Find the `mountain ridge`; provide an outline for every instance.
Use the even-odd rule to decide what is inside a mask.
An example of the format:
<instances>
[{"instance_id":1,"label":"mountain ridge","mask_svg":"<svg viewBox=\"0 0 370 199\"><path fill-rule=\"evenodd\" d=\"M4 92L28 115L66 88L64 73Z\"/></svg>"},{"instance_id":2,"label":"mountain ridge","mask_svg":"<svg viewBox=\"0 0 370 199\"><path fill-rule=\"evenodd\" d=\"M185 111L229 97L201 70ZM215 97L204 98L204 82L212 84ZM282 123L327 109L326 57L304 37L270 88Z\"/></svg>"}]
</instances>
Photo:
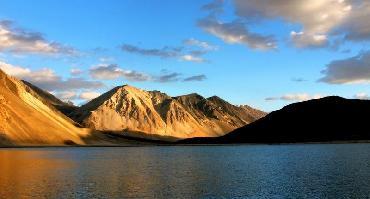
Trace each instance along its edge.
<instances>
[{"instance_id":1,"label":"mountain ridge","mask_svg":"<svg viewBox=\"0 0 370 199\"><path fill-rule=\"evenodd\" d=\"M131 131L139 131L149 136L156 135L183 138L198 136L219 136L253 121L259 118L263 112L261 111L259 115L254 113L249 114L247 109L232 105L220 98L216 101L215 97L207 99L198 94L194 93L173 97L159 91L147 91L127 85L118 86L85 104L71 114L71 118L86 127L104 131L120 131L128 133ZM231 114L226 110L223 109L232 107L234 112Z\"/></svg>"}]
</instances>

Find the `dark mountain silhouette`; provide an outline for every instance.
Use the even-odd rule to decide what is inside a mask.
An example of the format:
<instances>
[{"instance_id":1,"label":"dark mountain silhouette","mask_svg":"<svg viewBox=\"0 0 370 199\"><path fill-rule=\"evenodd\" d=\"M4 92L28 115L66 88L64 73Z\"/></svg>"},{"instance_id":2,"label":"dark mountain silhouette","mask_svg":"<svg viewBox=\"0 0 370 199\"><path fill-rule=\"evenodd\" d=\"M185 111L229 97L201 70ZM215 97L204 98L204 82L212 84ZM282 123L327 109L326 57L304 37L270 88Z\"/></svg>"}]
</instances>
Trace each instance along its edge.
<instances>
[{"instance_id":1,"label":"dark mountain silhouette","mask_svg":"<svg viewBox=\"0 0 370 199\"><path fill-rule=\"evenodd\" d=\"M284 143L307 142L351 141L362 140L370 140L370 100L364 100L347 99L333 96L292 104L285 107L280 110L272 112L266 116L252 123L223 136L215 138L194 138L181 141L179 143Z\"/></svg>"}]
</instances>

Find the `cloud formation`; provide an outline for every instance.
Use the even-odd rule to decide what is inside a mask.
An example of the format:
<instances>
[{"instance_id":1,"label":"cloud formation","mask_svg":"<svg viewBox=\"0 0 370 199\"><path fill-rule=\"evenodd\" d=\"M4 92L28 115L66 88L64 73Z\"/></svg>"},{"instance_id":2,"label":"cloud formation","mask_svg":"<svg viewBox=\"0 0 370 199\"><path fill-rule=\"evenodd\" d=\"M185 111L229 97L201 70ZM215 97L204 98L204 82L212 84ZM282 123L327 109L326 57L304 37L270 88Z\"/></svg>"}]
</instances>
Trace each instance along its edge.
<instances>
[{"instance_id":1,"label":"cloud formation","mask_svg":"<svg viewBox=\"0 0 370 199\"><path fill-rule=\"evenodd\" d=\"M127 70L121 69L118 65L114 64L101 64L91 68L89 71L90 76L93 78L104 80L111 80L121 78L121 77L131 81L147 81L151 80L151 76L144 73L143 73L131 70Z\"/></svg>"},{"instance_id":2,"label":"cloud formation","mask_svg":"<svg viewBox=\"0 0 370 199\"><path fill-rule=\"evenodd\" d=\"M74 55L78 52L76 50L70 47L64 46L60 43L48 41L45 39L41 33L28 31L19 27L15 27L13 21L6 21L2 20L0 23L0 51L3 52L21 53L42 54L50 55L55 54L61 54Z\"/></svg>"},{"instance_id":3,"label":"cloud formation","mask_svg":"<svg viewBox=\"0 0 370 199\"><path fill-rule=\"evenodd\" d=\"M282 19L290 23L297 23L303 26L301 30L292 30L291 35L292 40L297 47L318 47L327 45L328 40L327 37L338 25L342 24L348 15L349 15L352 8L351 4L347 1L343 0L303 0L299 1L293 0L250 0L246 1L242 0L235 0L236 14L241 17L248 19L250 21L267 20Z\"/></svg>"},{"instance_id":4,"label":"cloud formation","mask_svg":"<svg viewBox=\"0 0 370 199\"><path fill-rule=\"evenodd\" d=\"M353 41L364 41L364 40L368 41L370 38L370 22L369 24L370 16L370 2L366 0L347 0L346 2L351 4L351 12L341 27L339 28L338 32L345 32L345 39Z\"/></svg>"},{"instance_id":5,"label":"cloud formation","mask_svg":"<svg viewBox=\"0 0 370 199\"><path fill-rule=\"evenodd\" d=\"M364 51L366 52L361 52L356 56L345 59L339 60L335 60L328 64L325 69L321 72L324 76L318 81L332 84L336 84L359 83L370 83L370 51Z\"/></svg>"},{"instance_id":6,"label":"cloud formation","mask_svg":"<svg viewBox=\"0 0 370 199\"><path fill-rule=\"evenodd\" d=\"M123 44L121 47L122 50L126 52L142 55L147 56L154 56L162 58L165 58L178 57L180 53L182 50L181 48L167 47L168 46L159 49L153 48L149 49L141 48L140 47L128 44Z\"/></svg>"},{"instance_id":7,"label":"cloud formation","mask_svg":"<svg viewBox=\"0 0 370 199\"><path fill-rule=\"evenodd\" d=\"M123 76L123 70L116 65L114 64L100 64L91 68L90 67L89 73L92 78L100 79L105 80L110 80L119 78Z\"/></svg>"},{"instance_id":8,"label":"cloud formation","mask_svg":"<svg viewBox=\"0 0 370 199\"><path fill-rule=\"evenodd\" d=\"M61 100L65 102L67 101L71 101L77 99L78 96L77 96L76 92L72 91L62 91L64 92L59 92L55 93L55 96Z\"/></svg>"},{"instance_id":9,"label":"cloud formation","mask_svg":"<svg viewBox=\"0 0 370 199\"><path fill-rule=\"evenodd\" d=\"M201 9L206 11L210 12L210 14L214 16L215 15L222 13L224 10L223 8L224 0L213 0L213 1L209 3L202 6Z\"/></svg>"},{"instance_id":10,"label":"cloud formation","mask_svg":"<svg viewBox=\"0 0 370 199\"><path fill-rule=\"evenodd\" d=\"M361 92L362 93L358 93L354 95L354 97L355 99L368 100L370 99L370 97L367 93Z\"/></svg>"},{"instance_id":11,"label":"cloud formation","mask_svg":"<svg viewBox=\"0 0 370 199\"><path fill-rule=\"evenodd\" d=\"M70 74L73 76L77 76L82 74L84 72L80 69L76 68L72 68L70 71Z\"/></svg>"},{"instance_id":12,"label":"cloud formation","mask_svg":"<svg viewBox=\"0 0 370 199\"><path fill-rule=\"evenodd\" d=\"M289 101L296 101L294 102L306 101L312 99L318 99L324 97L324 96L320 94L316 94L312 95L305 93L296 93L294 94L286 94L282 96L278 97L268 97L264 99L267 101L274 101L278 100Z\"/></svg>"},{"instance_id":13,"label":"cloud formation","mask_svg":"<svg viewBox=\"0 0 370 199\"><path fill-rule=\"evenodd\" d=\"M370 40L370 9L370 2L366 0L267 0L234 0L236 19L230 22L223 22L219 17L223 12L224 0L215 0L210 3L203 6L202 10L209 12L208 16L198 21L198 26L207 32L214 35L231 44L243 44L253 49L271 49L276 48L276 42L274 37L251 32L250 27L255 26L259 26L265 22L282 21L287 24L294 24L298 28L293 28L287 33L295 47L300 48L319 48L328 47L335 49L340 45L346 41L361 42Z\"/></svg>"},{"instance_id":14,"label":"cloud formation","mask_svg":"<svg viewBox=\"0 0 370 199\"><path fill-rule=\"evenodd\" d=\"M183 45L176 47L171 47L167 46L160 48L144 48L128 44L123 44L120 49L125 52L139 55L146 56L158 57L163 59L172 58L178 59L183 61L196 62L200 63L208 61L202 57L204 55L211 51L217 50L219 48L204 41L197 40L197 39L192 38L183 41Z\"/></svg>"},{"instance_id":15,"label":"cloud formation","mask_svg":"<svg viewBox=\"0 0 370 199\"><path fill-rule=\"evenodd\" d=\"M186 55L181 56L181 59L184 61L197 62L201 62L199 63L204 62L207 61L203 58L195 55L190 54L186 54Z\"/></svg>"},{"instance_id":16,"label":"cloud formation","mask_svg":"<svg viewBox=\"0 0 370 199\"><path fill-rule=\"evenodd\" d=\"M208 16L197 21L198 27L230 44L241 44L253 49L264 50L269 50L277 48L276 41L272 36L268 35L263 35L258 33L254 33L250 31L244 22L240 20L236 20L229 22L223 22L216 18L223 12L224 0L215 0L210 3L203 6L202 9L208 12Z\"/></svg>"},{"instance_id":17,"label":"cloud formation","mask_svg":"<svg viewBox=\"0 0 370 199\"><path fill-rule=\"evenodd\" d=\"M221 22L213 18L208 17L198 21L197 25L205 31L221 39L227 43L232 44L241 44L253 49L265 50L269 50L277 48L275 40L272 36L264 36L260 34L250 32L247 28L243 22L237 21L228 22L228 23Z\"/></svg>"},{"instance_id":18,"label":"cloud formation","mask_svg":"<svg viewBox=\"0 0 370 199\"><path fill-rule=\"evenodd\" d=\"M333 47L346 41L368 41L370 38L370 25L368 22L370 18L370 2L365 0L279 0L234 0L235 3L236 15L252 24L261 23L265 21L282 20L288 23L296 24L301 27L290 30L290 37L295 46L299 48L310 48Z\"/></svg>"},{"instance_id":19,"label":"cloud formation","mask_svg":"<svg viewBox=\"0 0 370 199\"><path fill-rule=\"evenodd\" d=\"M62 91L60 92L54 92L55 96L57 97L61 100L65 102L69 102L74 100L78 100L89 101L101 95L102 94L98 92L88 91L83 91L79 93L75 91Z\"/></svg>"},{"instance_id":20,"label":"cloud formation","mask_svg":"<svg viewBox=\"0 0 370 199\"><path fill-rule=\"evenodd\" d=\"M98 97L102 94L101 93L88 91L87 92L83 92L81 94L80 92L79 99L89 101Z\"/></svg>"},{"instance_id":21,"label":"cloud formation","mask_svg":"<svg viewBox=\"0 0 370 199\"><path fill-rule=\"evenodd\" d=\"M193 81L205 81L203 80L207 79L205 75L203 74L201 75L197 75L188 77L182 80L186 82Z\"/></svg>"},{"instance_id":22,"label":"cloud formation","mask_svg":"<svg viewBox=\"0 0 370 199\"><path fill-rule=\"evenodd\" d=\"M154 77L155 81L164 83L165 82L170 82L179 81L180 79L180 77L182 74L174 72L173 73L163 74L155 78Z\"/></svg>"},{"instance_id":23,"label":"cloud formation","mask_svg":"<svg viewBox=\"0 0 370 199\"><path fill-rule=\"evenodd\" d=\"M198 40L193 38L189 38L191 39L187 39L183 41L184 44L190 46L194 46L199 47L204 50L207 51L218 50L218 46L215 46L207 42Z\"/></svg>"},{"instance_id":24,"label":"cloud formation","mask_svg":"<svg viewBox=\"0 0 370 199\"><path fill-rule=\"evenodd\" d=\"M145 73L132 70L126 70L121 68L115 64L100 64L89 69L89 73L91 77L95 79L106 80L110 80L122 78L127 79L125 80L140 82L147 81L163 83L170 82L174 82L182 80L192 81L196 81L197 77L198 76L194 76L183 79L181 78L182 74L181 73L164 71L160 75L150 74ZM199 82L205 79L205 75L201 75L198 79Z\"/></svg>"},{"instance_id":25,"label":"cloud formation","mask_svg":"<svg viewBox=\"0 0 370 199\"><path fill-rule=\"evenodd\" d=\"M37 86L41 88L50 92L53 91L71 91L81 89L96 89L104 87L104 83L97 81L93 81L87 80L83 78L70 78L64 79L60 76L56 75L54 71L48 68L43 68L39 70L32 71L31 69L19 66L15 66L4 62L0 62L0 67L3 71L12 76L28 81Z\"/></svg>"}]
</instances>

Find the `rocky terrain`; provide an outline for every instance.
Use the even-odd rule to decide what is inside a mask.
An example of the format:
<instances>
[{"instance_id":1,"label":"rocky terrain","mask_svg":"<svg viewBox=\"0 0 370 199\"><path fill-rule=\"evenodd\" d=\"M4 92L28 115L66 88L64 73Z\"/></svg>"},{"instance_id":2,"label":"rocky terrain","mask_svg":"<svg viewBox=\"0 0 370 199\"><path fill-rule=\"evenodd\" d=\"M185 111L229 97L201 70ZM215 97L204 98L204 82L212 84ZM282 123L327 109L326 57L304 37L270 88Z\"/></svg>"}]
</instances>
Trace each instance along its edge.
<instances>
[{"instance_id":1,"label":"rocky terrain","mask_svg":"<svg viewBox=\"0 0 370 199\"><path fill-rule=\"evenodd\" d=\"M167 140L188 138L193 137L211 137L220 136L254 121L265 115L265 113L246 106L236 106L232 105L218 97L214 96L207 99L197 94L192 94L175 97L171 97L164 93L157 91L145 91L131 86L125 85L113 89L79 108L70 115L76 122L86 127L102 131L111 131L121 133L132 136L155 139L163 139Z\"/></svg>"},{"instance_id":2,"label":"rocky terrain","mask_svg":"<svg viewBox=\"0 0 370 199\"><path fill-rule=\"evenodd\" d=\"M141 140L137 140L121 136L116 136L105 132L101 132L86 128L78 128L80 126L57 109L61 109L70 111L77 107L61 101L49 93L38 88L31 84L6 75L1 69L0 72L0 147L9 146L46 146L77 145L136 145L149 144Z\"/></svg>"},{"instance_id":3,"label":"rocky terrain","mask_svg":"<svg viewBox=\"0 0 370 199\"><path fill-rule=\"evenodd\" d=\"M117 87L84 105L80 107L64 102L47 92L26 81L21 81L7 75L0 70L0 146L7 145L30 145L105 144L140 143L145 139L172 141L180 139L195 137L214 137L223 135L237 128L263 117L265 113L246 106L235 106L217 97L205 98L197 94L192 94L175 97L171 97L158 91L145 91L128 85ZM130 137L139 139L131 139Z\"/></svg>"}]
</instances>

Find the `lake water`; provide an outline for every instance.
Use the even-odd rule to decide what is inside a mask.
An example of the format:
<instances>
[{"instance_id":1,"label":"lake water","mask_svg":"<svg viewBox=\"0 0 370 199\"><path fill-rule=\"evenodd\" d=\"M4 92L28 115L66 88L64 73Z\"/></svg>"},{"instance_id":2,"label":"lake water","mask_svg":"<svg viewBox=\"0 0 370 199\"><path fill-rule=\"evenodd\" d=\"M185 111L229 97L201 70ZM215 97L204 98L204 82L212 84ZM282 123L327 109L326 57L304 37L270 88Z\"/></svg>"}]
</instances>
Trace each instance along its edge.
<instances>
[{"instance_id":1,"label":"lake water","mask_svg":"<svg viewBox=\"0 0 370 199\"><path fill-rule=\"evenodd\" d=\"M260 145L206 146L170 146L106 148L62 148L0 149L0 198L12 199L17 198L167 198L366 198L370 196L370 144L309 144L305 145Z\"/></svg>"}]
</instances>

